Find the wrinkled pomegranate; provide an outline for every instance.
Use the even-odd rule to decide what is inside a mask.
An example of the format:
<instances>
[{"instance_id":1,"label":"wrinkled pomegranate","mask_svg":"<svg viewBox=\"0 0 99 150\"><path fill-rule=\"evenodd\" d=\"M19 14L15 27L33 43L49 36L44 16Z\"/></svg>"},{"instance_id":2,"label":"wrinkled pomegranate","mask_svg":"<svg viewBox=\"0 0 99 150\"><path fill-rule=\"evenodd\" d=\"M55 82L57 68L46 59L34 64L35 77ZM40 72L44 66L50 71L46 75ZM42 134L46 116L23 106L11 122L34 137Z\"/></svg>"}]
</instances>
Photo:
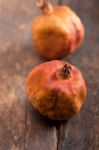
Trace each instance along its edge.
<instances>
[{"instance_id":1,"label":"wrinkled pomegranate","mask_svg":"<svg viewBox=\"0 0 99 150\"><path fill-rule=\"evenodd\" d=\"M86 95L86 86L84 80L80 71L75 67L69 63L64 61L52 60L54 61L51 61L41 64L32 70L28 77L26 88L28 97L34 108L35 108L42 114L47 117L51 119L60 120L64 120L69 118L76 113L80 111L82 104L83 106L84 99Z\"/></svg>"},{"instance_id":2,"label":"wrinkled pomegranate","mask_svg":"<svg viewBox=\"0 0 99 150\"><path fill-rule=\"evenodd\" d=\"M79 17L68 7L66 6L60 6L52 7L52 5L47 1L49 0L41 0L38 4L38 5L42 10L43 14L37 17L33 20L32 28L32 32L33 40L40 54L50 59L55 59L60 58L69 54L75 51L82 43L84 36L84 28Z\"/></svg>"}]
</instances>

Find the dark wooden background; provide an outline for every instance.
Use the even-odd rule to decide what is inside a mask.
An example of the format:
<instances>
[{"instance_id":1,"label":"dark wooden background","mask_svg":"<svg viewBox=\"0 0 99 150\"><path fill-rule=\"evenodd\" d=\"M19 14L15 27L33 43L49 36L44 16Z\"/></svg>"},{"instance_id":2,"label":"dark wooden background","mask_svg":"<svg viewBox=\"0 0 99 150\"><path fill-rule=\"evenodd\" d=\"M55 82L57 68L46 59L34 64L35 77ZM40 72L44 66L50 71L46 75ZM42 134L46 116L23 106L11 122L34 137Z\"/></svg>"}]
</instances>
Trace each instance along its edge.
<instances>
[{"instance_id":1,"label":"dark wooden background","mask_svg":"<svg viewBox=\"0 0 99 150\"><path fill-rule=\"evenodd\" d=\"M55 122L48 120L44 118L36 111L32 107L27 100L25 92L25 84L27 75L32 68L37 65L41 63L46 61L45 59L40 57L36 52L32 42L31 35L31 24L33 19L39 12L38 8L35 5L35 0L0 0L0 150L99 150L99 0L92 0L88 1L84 0L51 0L55 4L57 3L62 4L69 5L82 19L86 29L86 35L84 43L82 47L75 53L63 59L67 60L75 65L83 72L86 82L88 90L88 93L85 104L80 113L76 115L68 121L60 122Z\"/></svg>"}]
</instances>

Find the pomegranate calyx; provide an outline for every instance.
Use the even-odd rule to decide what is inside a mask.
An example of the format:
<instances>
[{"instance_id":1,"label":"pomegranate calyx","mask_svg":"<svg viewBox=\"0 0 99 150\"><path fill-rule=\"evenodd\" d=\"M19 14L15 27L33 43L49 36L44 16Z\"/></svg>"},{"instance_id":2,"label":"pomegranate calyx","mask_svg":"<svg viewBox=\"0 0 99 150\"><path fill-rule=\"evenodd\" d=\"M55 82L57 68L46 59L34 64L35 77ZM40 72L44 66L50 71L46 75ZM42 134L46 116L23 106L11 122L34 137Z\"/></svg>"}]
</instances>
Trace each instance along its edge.
<instances>
[{"instance_id":1,"label":"pomegranate calyx","mask_svg":"<svg viewBox=\"0 0 99 150\"><path fill-rule=\"evenodd\" d=\"M66 63L63 67L62 69L61 67L60 74L61 78L64 79L69 79L71 76L71 70L72 70L71 66L70 66L67 64Z\"/></svg>"},{"instance_id":2,"label":"pomegranate calyx","mask_svg":"<svg viewBox=\"0 0 99 150\"><path fill-rule=\"evenodd\" d=\"M48 13L52 12L53 8L54 7L50 4L50 0L39 0L36 4L44 13Z\"/></svg>"}]
</instances>

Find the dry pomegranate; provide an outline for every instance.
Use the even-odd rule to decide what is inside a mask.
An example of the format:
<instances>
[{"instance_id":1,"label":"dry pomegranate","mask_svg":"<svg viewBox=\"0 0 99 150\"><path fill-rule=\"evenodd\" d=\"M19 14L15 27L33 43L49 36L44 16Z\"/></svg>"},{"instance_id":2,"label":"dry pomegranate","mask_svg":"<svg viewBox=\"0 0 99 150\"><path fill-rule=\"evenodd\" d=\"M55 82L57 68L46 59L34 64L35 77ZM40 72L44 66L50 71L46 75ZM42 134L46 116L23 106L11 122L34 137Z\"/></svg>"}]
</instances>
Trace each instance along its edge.
<instances>
[{"instance_id":1,"label":"dry pomegranate","mask_svg":"<svg viewBox=\"0 0 99 150\"><path fill-rule=\"evenodd\" d=\"M27 82L26 87L27 94L30 101L34 108L35 108L42 114L47 117L51 119L60 120L64 120L69 118L76 113L80 111L81 107L84 102L84 99L86 95L86 86L84 80L80 71L75 67L69 63L64 61L54 60L52 61L51 61L41 64L32 70L29 75L28 78Z\"/></svg>"},{"instance_id":2,"label":"dry pomegranate","mask_svg":"<svg viewBox=\"0 0 99 150\"><path fill-rule=\"evenodd\" d=\"M33 20L32 29L32 34L35 45L40 54L50 59L55 59L60 58L69 54L73 52L82 44L84 36L84 28L80 19L69 7L65 6L58 6L54 7L50 4L48 0L42 0L36 4L38 4L38 5L41 9L43 13L39 16L38 16Z\"/></svg>"}]
</instances>

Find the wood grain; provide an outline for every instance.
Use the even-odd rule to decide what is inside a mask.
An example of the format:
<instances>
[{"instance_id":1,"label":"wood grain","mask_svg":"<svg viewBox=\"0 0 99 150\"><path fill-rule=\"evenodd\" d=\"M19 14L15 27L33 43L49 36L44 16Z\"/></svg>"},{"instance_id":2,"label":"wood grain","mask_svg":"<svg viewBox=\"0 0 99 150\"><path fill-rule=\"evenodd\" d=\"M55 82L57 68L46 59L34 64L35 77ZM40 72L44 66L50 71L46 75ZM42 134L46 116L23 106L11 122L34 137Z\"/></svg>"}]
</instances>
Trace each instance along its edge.
<instances>
[{"instance_id":1,"label":"wood grain","mask_svg":"<svg viewBox=\"0 0 99 150\"><path fill-rule=\"evenodd\" d=\"M82 19L84 23L86 31L86 35L84 43L82 47L75 53L62 60L67 60L75 65L83 72L87 84L88 92L85 104L81 112L69 120L64 122L54 122L50 120L45 119L37 112L33 109L31 105L28 101L25 92L25 84L28 73L33 67L41 63L46 61L45 59L40 57L38 53L36 53L35 48L32 42L31 35L31 24L34 17L39 13L39 9L35 5L35 1L31 0L0 0L0 150L99 150L99 103L98 99L99 85L99 36L99 10L98 12L99 0L93 0L87 1L83 0L79 1L65 0L61 1L55 0L51 1L55 4L58 3L63 4L68 4Z\"/></svg>"},{"instance_id":2,"label":"wood grain","mask_svg":"<svg viewBox=\"0 0 99 150\"><path fill-rule=\"evenodd\" d=\"M72 119L60 127L62 131L60 132L60 136L61 138L59 144L59 150L98 150L99 148L99 101L98 103L99 95L98 93L99 89L99 61L99 43L98 45L99 39L99 11L98 12L99 1L97 0L93 1L93 0L88 1L84 0L79 1L75 0L76 1L68 0L63 0L63 4L70 6L80 17L83 21L85 27L86 33L86 34L83 46L74 54L64 59L69 61L75 65L81 70L84 75L86 81L88 92L85 104L80 113L72 118Z\"/></svg>"},{"instance_id":3,"label":"wood grain","mask_svg":"<svg viewBox=\"0 0 99 150\"><path fill-rule=\"evenodd\" d=\"M35 53L31 37L31 24L34 17L39 13L39 9L35 6L35 2L30 0L20 0L22 1L16 0L2 0L0 3L0 150L55 150L57 146L57 138L55 125L48 122L34 110L28 102L25 92L25 83L27 76L28 72L36 65L44 61L39 55ZM58 1L54 2L55 3Z\"/></svg>"}]
</instances>

